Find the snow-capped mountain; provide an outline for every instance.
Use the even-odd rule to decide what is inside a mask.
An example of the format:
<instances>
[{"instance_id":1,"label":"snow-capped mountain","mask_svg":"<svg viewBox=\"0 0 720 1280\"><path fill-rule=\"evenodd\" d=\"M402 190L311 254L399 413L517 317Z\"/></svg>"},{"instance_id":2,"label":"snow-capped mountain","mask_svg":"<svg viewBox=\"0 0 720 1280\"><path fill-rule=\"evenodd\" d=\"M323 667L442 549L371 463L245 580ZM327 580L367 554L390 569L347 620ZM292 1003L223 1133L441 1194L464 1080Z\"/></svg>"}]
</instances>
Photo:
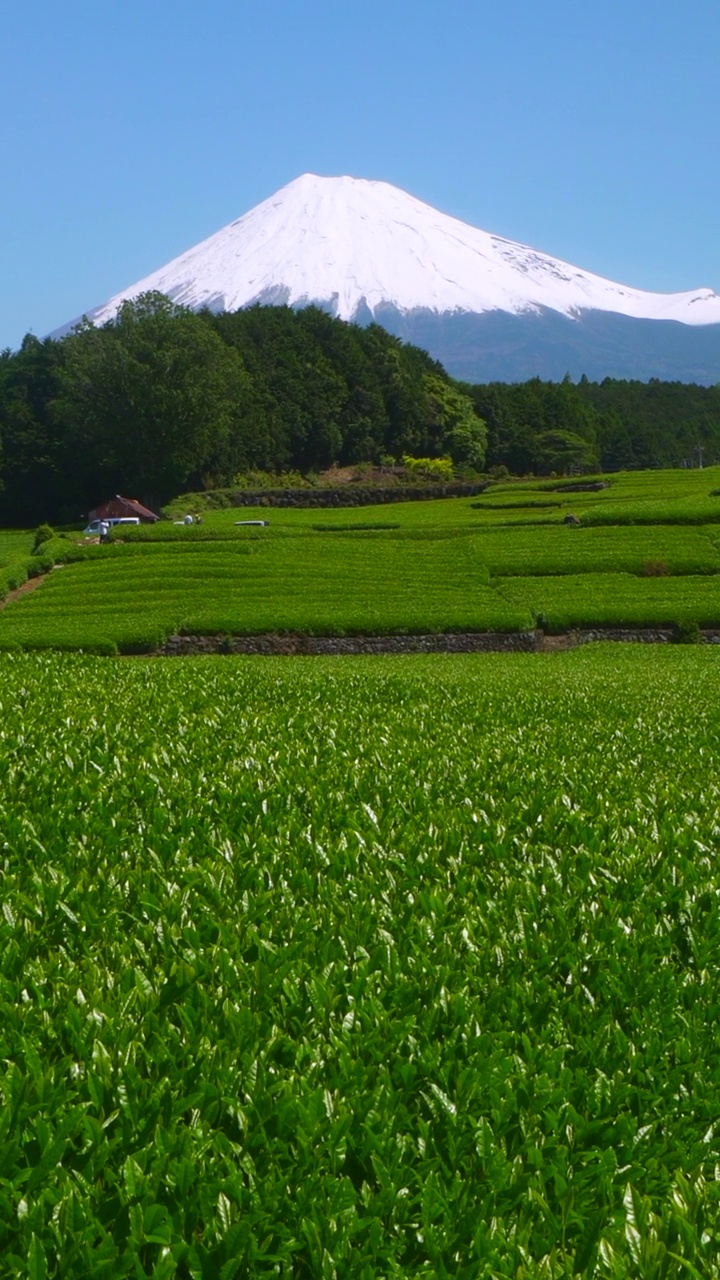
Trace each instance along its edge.
<instances>
[{"instance_id":1,"label":"snow-capped mountain","mask_svg":"<svg viewBox=\"0 0 720 1280\"><path fill-rule=\"evenodd\" d=\"M587 317L662 322L676 328L700 330L718 356L716 377L720 377L720 309L720 296L707 287L669 295L648 292L612 282L531 248L482 231L438 211L387 183L343 177L325 178L306 173L203 242L87 314L98 325L113 317L122 302L154 289L193 309L233 310L256 303L320 304L343 319L366 322L373 318L407 338L425 345L452 371L479 378L493 376L491 352L498 345L518 351L551 345L566 362L560 373L547 375L541 350L519 359L517 376L560 376L570 368L568 345L587 347ZM615 373L613 358L606 352L601 376ZM686 332L679 346L704 347L708 342L693 343ZM628 331L626 324L619 342L627 357ZM648 345L654 326L644 328L644 346ZM604 345L616 343L606 332Z\"/></svg>"}]
</instances>

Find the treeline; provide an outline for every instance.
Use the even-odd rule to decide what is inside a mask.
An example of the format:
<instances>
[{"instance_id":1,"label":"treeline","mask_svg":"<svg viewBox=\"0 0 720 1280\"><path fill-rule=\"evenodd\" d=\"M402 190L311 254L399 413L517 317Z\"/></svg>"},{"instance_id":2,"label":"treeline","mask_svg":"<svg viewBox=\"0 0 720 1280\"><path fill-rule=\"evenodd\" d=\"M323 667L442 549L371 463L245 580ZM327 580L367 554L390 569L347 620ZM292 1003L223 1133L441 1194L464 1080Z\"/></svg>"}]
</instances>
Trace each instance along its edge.
<instances>
[{"instance_id":1,"label":"treeline","mask_svg":"<svg viewBox=\"0 0 720 1280\"><path fill-rule=\"evenodd\" d=\"M453 381L432 357L374 325L364 328L337 320L317 308L255 307L231 314L192 313L155 293L124 304L115 320L98 329L87 322L59 342L27 336L18 352L0 354L0 524L32 526L44 520L72 523L96 503L119 491L157 506L183 491L231 485L238 474L249 470L313 472L337 463L376 462L403 457L450 457L459 469L506 468L512 474L542 474L710 463L720 460L720 388L657 382L541 382L472 386Z\"/></svg>"},{"instance_id":2,"label":"treeline","mask_svg":"<svg viewBox=\"0 0 720 1280\"><path fill-rule=\"evenodd\" d=\"M0 521L7 525L32 525L44 520L71 522L116 491L158 506L183 490L225 486L247 469L313 471L340 464L402 456L450 456L459 465L483 468L487 433L470 399L424 351L404 343L374 324L365 329L336 320L317 308L256 307L230 314L192 313L156 293L124 304L114 321L98 329L87 322L59 341L26 338L18 352L0 356Z\"/></svg>"},{"instance_id":3,"label":"treeline","mask_svg":"<svg viewBox=\"0 0 720 1280\"><path fill-rule=\"evenodd\" d=\"M720 387L652 380L648 383L607 379L595 384L583 378L575 385L567 378L559 384L536 379L516 384L495 383L464 388L488 426L487 467L505 466L513 474L546 474L680 466L697 466L720 461Z\"/></svg>"}]
</instances>

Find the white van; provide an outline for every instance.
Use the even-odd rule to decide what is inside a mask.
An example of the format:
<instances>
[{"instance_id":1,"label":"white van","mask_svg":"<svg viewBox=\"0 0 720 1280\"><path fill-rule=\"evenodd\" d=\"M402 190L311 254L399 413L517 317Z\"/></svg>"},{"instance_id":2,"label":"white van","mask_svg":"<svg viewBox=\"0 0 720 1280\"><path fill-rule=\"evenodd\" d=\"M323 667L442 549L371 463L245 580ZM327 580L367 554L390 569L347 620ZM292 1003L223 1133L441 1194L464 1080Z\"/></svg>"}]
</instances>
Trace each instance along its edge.
<instances>
[{"instance_id":1,"label":"white van","mask_svg":"<svg viewBox=\"0 0 720 1280\"><path fill-rule=\"evenodd\" d=\"M110 528L123 525L138 526L141 524L139 517L109 517L104 520L97 519L90 522L83 532L84 536L100 535L101 531L101 525L104 523Z\"/></svg>"}]
</instances>

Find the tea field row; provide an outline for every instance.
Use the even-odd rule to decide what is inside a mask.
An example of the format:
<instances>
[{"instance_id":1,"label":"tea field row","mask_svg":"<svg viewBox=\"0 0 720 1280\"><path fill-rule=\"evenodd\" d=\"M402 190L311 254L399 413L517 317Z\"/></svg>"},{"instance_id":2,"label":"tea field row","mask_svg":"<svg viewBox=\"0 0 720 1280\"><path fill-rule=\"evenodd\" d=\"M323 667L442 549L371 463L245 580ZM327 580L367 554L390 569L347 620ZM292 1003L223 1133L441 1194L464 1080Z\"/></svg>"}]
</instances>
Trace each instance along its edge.
<instances>
[{"instance_id":1,"label":"tea field row","mask_svg":"<svg viewBox=\"0 0 720 1280\"><path fill-rule=\"evenodd\" d=\"M720 1276L720 1186L717 1169L718 1071L720 669L712 649L597 647L560 655L406 659L113 661L70 655L0 656L0 824L1 828L0 1021L0 1255L3 1275L40 1277L381 1276L653 1279Z\"/></svg>"},{"instance_id":2,"label":"tea field row","mask_svg":"<svg viewBox=\"0 0 720 1280\"><path fill-rule=\"evenodd\" d=\"M280 508L263 505L255 507L205 506L201 529L232 530L238 518L270 518L274 526L278 520L287 529L301 529L315 523L342 524L367 520L396 523L401 529L443 526L454 529L472 522L483 525L529 523L560 524L567 513L579 515L583 524L699 524L720 522L720 466L703 469L637 471L594 477L575 477L570 480L528 478L495 483L476 499L442 499L431 501L406 501L359 508L304 508L300 505ZM208 495L190 495L176 499L170 506L176 519L196 510L195 496L201 506L209 502ZM606 487L595 490L576 487L598 481ZM231 501L220 493L218 500Z\"/></svg>"},{"instance_id":3,"label":"tea field row","mask_svg":"<svg viewBox=\"0 0 720 1280\"><path fill-rule=\"evenodd\" d=\"M625 573L588 574L559 577L517 577L500 580L496 588L509 605L528 610L544 629L557 633L588 627L643 628L686 626L691 623L706 628L720 628L720 579L712 577L665 577L638 579Z\"/></svg>"},{"instance_id":4,"label":"tea field row","mask_svg":"<svg viewBox=\"0 0 720 1280\"><path fill-rule=\"evenodd\" d=\"M111 546L117 556L158 554L160 542L166 551L213 555L219 553L218 541L226 554L243 553L266 556L269 565L284 563L291 572L305 565L327 566L328 571L356 573L365 558L376 562L378 577L424 572L423 557L429 573L436 567L447 573L455 560L473 555L475 563L481 562L490 576L614 572L641 573L648 566L659 566L670 575L720 573L720 530L713 526L597 527L537 526L479 527L476 521L452 528L439 519L435 525L395 527L368 519L354 522L298 524L286 522L282 511L264 529L234 528L232 539L228 529L195 526L181 531L162 523L136 532ZM109 559L110 547L91 547L92 558ZM434 542L455 545L432 548Z\"/></svg>"},{"instance_id":5,"label":"tea field row","mask_svg":"<svg viewBox=\"0 0 720 1280\"><path fill-rule=\"evenodd\" d=\"M76 648L127 652L149 650L176 631L197 634L246 634L276 632L327 634L516 631L531 628L539 616L552 631L577 626L662 626L693 622L704 627L720 626L720 539L712 528L606 528L534 527L455 531L323 533L307 529L288 537L271 527L231 539L177 543L133 541L81 548L56 540L51 546L60 554L80 559L53 571L39 588L0 610L0 648Z\"/></svg>"}]
</instances>

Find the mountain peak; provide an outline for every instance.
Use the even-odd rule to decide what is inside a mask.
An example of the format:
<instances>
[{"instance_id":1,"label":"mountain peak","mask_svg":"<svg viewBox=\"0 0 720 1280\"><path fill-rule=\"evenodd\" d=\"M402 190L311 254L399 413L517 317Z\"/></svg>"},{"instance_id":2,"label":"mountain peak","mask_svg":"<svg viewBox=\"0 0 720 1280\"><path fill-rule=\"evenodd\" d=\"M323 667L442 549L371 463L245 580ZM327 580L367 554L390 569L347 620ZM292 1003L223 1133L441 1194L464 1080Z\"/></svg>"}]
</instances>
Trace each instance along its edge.
<instances>
[{"instance_id":1,"label":"mountain peak","mask_svg":"<svg viewBox=\"0 0 720 1280\"><path fill-rule=\"evenodd\" d=\"M113 317L122 302L154 289L193 309L234 310L259 302L286 303L295 307L317 302L347 321L391 309L402 314L422 312L438 315L502 312L518 315L551 311L572 319L588 311L610 312L633 318L674 320L693 326L720 323L720 298L708 288L670 294L651 293L609 281L537 250L474 227L437 210L384 181L305 173L197 246L90 312L89 318L99 324Z\"/></svg>"},{"instance_id":2,"label":"mountain peak","mask_svg":"<svg viewBox=\"0 0 720 1280\"><path fill-rule=\"evenodd\" d=\"M153 289L194 310L235 311L256 302L305 306L313 302L345 320L377 320L402 337L419 343L460 378L513 380L527 376L561 376L567 369L597 376L665 377L714 382L720 374L720 296L705 287L682 293L650 293L605 279L533 248L471 226L380 180L304 173L201 243L87 314L96 325L112 319L123 302ZM71 324L53 335L67 334Z\"/></svg>"}]
</instances>

